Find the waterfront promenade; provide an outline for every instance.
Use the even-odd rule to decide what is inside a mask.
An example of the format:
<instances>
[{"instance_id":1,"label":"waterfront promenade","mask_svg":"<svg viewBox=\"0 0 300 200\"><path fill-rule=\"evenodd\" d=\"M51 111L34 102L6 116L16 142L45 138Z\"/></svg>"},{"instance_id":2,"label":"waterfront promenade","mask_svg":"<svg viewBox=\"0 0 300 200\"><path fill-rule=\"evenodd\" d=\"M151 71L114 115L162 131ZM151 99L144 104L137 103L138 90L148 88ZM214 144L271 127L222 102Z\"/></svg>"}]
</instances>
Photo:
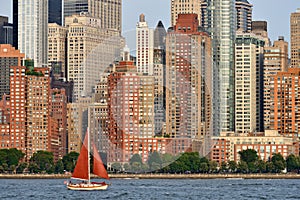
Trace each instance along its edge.
<instances>
[{"instance_id":1,"label":"waterfront promenade","mask_svg":"<svg viewBox=\"0 0 300 200\"><path fill-rule=\"evenodd\" d=\"M300 174L109 174L110 178L115 179L300 179ZM59 174L0 174L0 179L67 179L71 177L71 175Z\"/></svg>"}]
</instances>

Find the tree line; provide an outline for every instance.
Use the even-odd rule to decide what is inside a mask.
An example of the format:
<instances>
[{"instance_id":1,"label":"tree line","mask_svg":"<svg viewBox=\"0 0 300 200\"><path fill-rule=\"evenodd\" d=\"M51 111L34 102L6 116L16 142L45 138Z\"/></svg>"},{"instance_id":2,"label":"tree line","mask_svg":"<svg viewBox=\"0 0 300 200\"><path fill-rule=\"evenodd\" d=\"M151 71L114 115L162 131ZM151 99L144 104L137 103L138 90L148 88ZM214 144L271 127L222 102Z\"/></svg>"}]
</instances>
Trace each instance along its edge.
<instances>
[{"instance_id":1,"label":"tree line","mask_svg":"<svg viewBox=\"0 0 300 200\"><path fill-rule=\"evenodd\" d=\"M107 169L112 173L169 173L173 174L184 173L280 173L285 169L289 172L300 173L300 160L299 156L291 154L285 160L281 154L273 154L271 159L264 161L260 159L255 150L250 149L239 152L240 157L240 161L238 162L233 161L218 163L205 157L200 157L198 152L187 152L177 156L173 156L170 154L159 154L157 151L150 154L147 161L143 162L139 154L134 154L131 158L129 163L122 164L120 163L114 163ZM21 151L13 148L14 149L0 149L0 173L35 173L62 174L66 172L73 172L79 155L77 152L70 152L61 159L55 162L54 159L53 153L46 151L39 151L33 154L29 162L25 162L24 159L25 154Z\"/></svg>"}]
</instances>

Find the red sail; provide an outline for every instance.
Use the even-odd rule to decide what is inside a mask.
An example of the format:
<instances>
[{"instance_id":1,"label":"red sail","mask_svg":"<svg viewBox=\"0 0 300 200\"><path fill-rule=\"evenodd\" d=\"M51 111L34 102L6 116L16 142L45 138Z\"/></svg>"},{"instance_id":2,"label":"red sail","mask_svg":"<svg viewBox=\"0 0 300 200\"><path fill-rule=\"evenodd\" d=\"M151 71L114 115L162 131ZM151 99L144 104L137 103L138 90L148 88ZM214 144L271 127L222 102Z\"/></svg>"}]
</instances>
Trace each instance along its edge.
<instances>
[{"instance_id":1,"label":"red sail","mask_svg":"<svg viewBox=\"0 0 300 200\"><path fill-rule=\"evenodd\" d=\"M88 131L85 136L84 142L81 149L80 154L77 161L74 171L72 175L72 178L75 178L88 180L89 178L88 161L89 163L88 156Z\"/></svg>"},{"instance_id":2,"label":"red sail","mask_svg":"<svg viewBox=\"0 0 300 200\"><path fill-rule=\"evenodd\" d=\"M106 170L103 163L101 158L99 154L95 145L94 143L93 145L93 150L94 156L93 154L94 159L93 168L93 173L96 175L105 179L110 179Z\"/></svg>"}]
</instances>

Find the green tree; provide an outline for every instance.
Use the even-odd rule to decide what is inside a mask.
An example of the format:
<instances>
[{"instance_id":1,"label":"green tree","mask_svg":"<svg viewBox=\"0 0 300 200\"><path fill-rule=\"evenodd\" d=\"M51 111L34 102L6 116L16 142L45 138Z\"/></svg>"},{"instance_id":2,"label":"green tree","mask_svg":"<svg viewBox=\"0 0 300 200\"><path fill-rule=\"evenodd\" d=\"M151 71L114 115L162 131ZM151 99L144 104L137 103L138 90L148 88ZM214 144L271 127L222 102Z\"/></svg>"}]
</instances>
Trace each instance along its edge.
<instances>
[{"instance_id":1,"label":"green tree","mask_svg":"<svg viewBox=\"0 0 300 200\"><path fill-rule=\"evenodd\" d=\"M69 172L73 172L76 164L77 158L78 160L79 153L72 151L74 152L71 152L67 154L63 157L62 161L64 165L64 169Z\"/></svg>"},{"instance_id":2,"label":"green tree","mask_svg":"<svg viewBox=\"0 0 300 200\"><path fill-rule=\"evenodd\" d=\"M280 153L274 153L271 159L271 161L273 164L274 168L274 172L279 173L286 168L286 163L283 157Z\"/></svg>"},{"instance_id":3,"label":"green tree","mask_svg":"<svg viewBox=\"0 0 300 200\"><path fill-rule=\"evenodd\" d=\"M31 163L35 163L38 166L39 172L53 173L54 171L54 160L53 154L52 152L44 151L36 151L38 152L34 153L30 160Z\"/></svg>"},{"instance_id":4,"label":"green tree","mask_svg":"<svg viewBox=\"0 0 300 200\"><path fill-rule=\"evenodd\" d=\"M229 161L228 163L228 167L229 171L233 173L236 172L237 168L237 163L234 161Z\"/></svg>"},{"instance_id":5,"label":"green tree","mask_svg":"<svg viewBox=\"0 0 300 200\"><path fill-rule=\"evenodd\" d=\"M123 167L124 167L124 171L126 172L130 172L131 170L131 168L129 164L127 163L125 163Z\"/></svg>"},{"instance_id":6,"label":"green tree","mask_svg":"<svg viewBox=\"0 0 300 200\"><path fill-rule=\"evenodd\" d=\"M217 171L218 163L215 161L209 161L209 171L212 173L216 173Z\"/></svg>"},{"instance_id":7,"label":"green tree","mask_svg":"<svg viewBox=\"0 0 300 200\"><path fill-rule=\"evenodd\" d=\"M200 162L200 166L199 169L201 173L207 173L209 171L209 167L207 163L206 162L202 162L201 164Z\"/></svg>"},{"instance_id":8,"label":"green tree","mask_svg":"<svg viewBox=\"0 0 300 200\"><path fill-rule=\"evenodd\" d=\"M298 172L298 171L300 167L300 162L299 157L295 156L294 154L290 154L286 159L287 169L288 172Z\"/></svg>"},{"instance_id":9,"label":"green tree","mask_svg":"<svg viewBox=\"0 0 300 200\"><path fill-rule=\"evenodd\" d=\"M137 163L143 164L141 163L143 163L140 155L138 154L134 154L130 159L130 165L131 165L136 162Z\"/></svg>"},{"instance_id":10,"label":"green tree","mask_svg":"<svg viewBox=\"0 0 300 200\"><path fill-rule=\"evenodd\" d=\"M123 171L122 165L119 163L113 163L111 166L112 170L115 172L119 172Z\"/></svg>"},{"instance_id":11,"label":"green tree","mask_svg":"<svg viewBox=\"0 0 300 200\"><path fill-rule=\"evenodd\" d=\"M149 155L148 159L147 163L148 162L149 167L151 171L155 171L161 168L162 166L162 160L160 154L157 152L155 151Z\"/></svg>"},{"instance_id":12,"label":"green tree","mask_svg":"<svg viewBox=\"0 0 300 200\"><path fill-rule=\"evenodd\" d=\"M226 162L224 161L221 162L220 171L223 172L227 172L228 167Z\"/></svg>"},{"instance_id":13,"label":"green tree","mask_svg":"<svg viewBox=\"0 0 300 200\"><path fill-rule=\"evenodd\" d=\"M264 161L260 159L255 163L255 166L257 170L257 172L262 173L268 172L267 171L267 163Z\"/></svg>"},{"instance_id":14,"label":"green tree","mask_svg":"<svg viewBox=\"0 0 300 200\"><path fill-rule=\"evenodd\" d=\"M24 162L22 162L22 164L21 162L17 168L16 167L16 172L20 174L21 173L23 173L26 168L27 168L28 164Z\"/></svg>"},{"instance_id":15,"label":"green tree","mask_svg":"<svg viewBox=\"0 0 300 200\"><path fill-rule=\"evenodd\" d=\"M238 166L237 171L241 173L248 173L248 166L246 162L242 160L238 163Z\"/></svg>"},{"instance_id":16,"label":"green tree","mask_svg":"<svg viewBox=\"0 0 300 200\"><path fill-rule=\"evenodd\" d=\"M55 170L53 171L57 174L63 174L64 172L64 165L62 160L60 159L56 162L55 166Z\"/></svg>"},{"instance_id":17,"label":"green tree","mask_svg":"<svg viewBox=\"0 0 300 200\"><path fill-rule=\"evenodd\" d=\"M252 149L248 149L246 150L245 150L238 152L240 156L241 161L243 161L247 163L247 164L256 162L258 160L258 156L256 151Z\"/></svg>"}]
</instances>

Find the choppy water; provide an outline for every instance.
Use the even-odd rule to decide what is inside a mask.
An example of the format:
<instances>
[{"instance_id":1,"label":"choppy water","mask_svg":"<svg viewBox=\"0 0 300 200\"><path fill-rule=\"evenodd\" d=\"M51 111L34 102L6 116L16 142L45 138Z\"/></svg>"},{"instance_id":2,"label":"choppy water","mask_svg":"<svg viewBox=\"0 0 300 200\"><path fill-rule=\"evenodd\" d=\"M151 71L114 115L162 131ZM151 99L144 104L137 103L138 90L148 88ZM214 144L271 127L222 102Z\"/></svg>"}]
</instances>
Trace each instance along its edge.
<instances>
[{"instance_id":1,"label":"choppy water","mask_svg":"<svg viewBox=\"0 0 300 200\"><path fill-rule=\"evenodd\" d=\"M23 199L27 200L34 199L42 200L53 199L127 199L163 199L177 199L179 200L186 199L266 199L271 200L276 199L280 200L287 199L300 199L300 180L232 180L226 179L204 180L161 180L155 179L151 180L135 179L115 179L111 180L112 184L107 191L73 191L67 190L61 179L26 180L0 179L0 199L13 199L11 200Z\"/></svg>"}]
</instances>

